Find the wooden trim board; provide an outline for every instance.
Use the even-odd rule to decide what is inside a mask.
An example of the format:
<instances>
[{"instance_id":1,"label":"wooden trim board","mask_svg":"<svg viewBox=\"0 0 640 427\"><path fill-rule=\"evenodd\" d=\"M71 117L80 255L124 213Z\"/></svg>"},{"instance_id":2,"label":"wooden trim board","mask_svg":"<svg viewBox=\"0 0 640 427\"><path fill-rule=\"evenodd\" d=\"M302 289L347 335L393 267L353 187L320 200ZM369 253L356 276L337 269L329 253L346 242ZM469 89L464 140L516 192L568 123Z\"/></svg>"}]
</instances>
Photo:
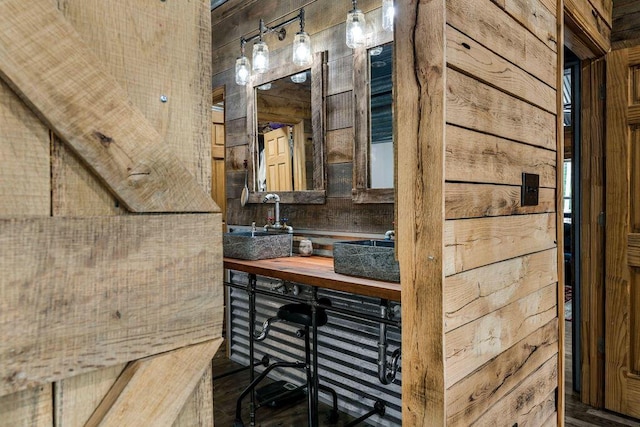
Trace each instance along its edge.
<instances>
[{"instance_id":1,"label":"wooden trim board","mask_svg":"<svg viewBox=\"0 0 640 427\"><path fill-rule=\"evenodd\" d=\"M194 214L190 215L157 215L105 217L0 219L0 247L12 249L0 255L0 358L0 396L30 387L219 337L223 319L222 252L221 242L220 214Z\"/></svg>"},{"instance_id":2,"label":"wooden trim board","mask_svg":"<svg viewBox=\"0 0 640 427\"><path fill-rule=\"evenodd\" d=\"M394 52L394 112L397 141L397 206L396 224L398 235L398 257L400 264L402 291L402 348L404 364L402 388L403 404L402 421L406 426L445 425L445 379L443 313L444 263L444 188L445 122L447 77L445 55L445 0L422 2L404 1L397 11Z\"/></svg>"},{"instance_id":3,"label":"wooden trim board","mask_svg":"<svg viewBox=\"0 0 640 427\"><path fill-rule=\"evenodd\" d=\"M97 427L145 425L169 426L173 423L212 359L223 340L221 337L216 339L163 354L132 362L125 369L86 424L86 427Z\"/></svg>"}]
</instances>

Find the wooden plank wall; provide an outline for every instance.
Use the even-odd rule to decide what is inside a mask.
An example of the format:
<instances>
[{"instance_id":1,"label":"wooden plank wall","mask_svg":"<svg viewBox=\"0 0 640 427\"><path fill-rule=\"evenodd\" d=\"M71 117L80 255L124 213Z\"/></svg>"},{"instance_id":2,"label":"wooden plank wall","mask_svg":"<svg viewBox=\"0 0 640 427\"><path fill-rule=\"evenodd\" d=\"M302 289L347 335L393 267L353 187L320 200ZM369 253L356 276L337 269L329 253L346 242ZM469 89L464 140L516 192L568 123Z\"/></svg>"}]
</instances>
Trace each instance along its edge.
<instances>
[{"instance_id":1,"label":"wooden plank wall","mask_svg":"<svg viewBox=\"0 0 640 427\"><path fill-rule=\"evenodd\" d=\"M324 0L269 1L247 2L240 0L231 0L212 11L213 55L213 87L225 86L225 96L227 207L227 224L250 225L252 221L262 224L266 219L268 206L260 204L249 204L242 208L239 201L244 181L244 160L249 158L246 117L246 88L235 84L234 70L236 58L240 51L240 37L256 35L260 17L269 25L277 24L294 15L301 7L305 7L305 30L310 34L314 51L328 51L328 72L325 104L327 113L326 128L326 161L325 165L327 196L326 203L321 205L281 205L281 215L287 217L295 230L302 229L382 233L393 228L394 214L393 204L357 204L352 202L353 148L354 130L353 81L352 77L353 63L352 50L345 45L345 17L352 6L349 1L339 2ZM290 61L291 37L299 24L295 23L287 27L288 35L284 41L278 41L273 33L264 37L270 48L271 69ZM372 22L380 19L380 0L360 0L357 6L367 14L367 20ZM251 44L247 44L247 53L251 55Z\"/></svg>"},{"instance_id":2,"label":"wooden plank wall","mask_svg":"<svg viewBox=\"0 0 640 427\"><path fill-rule=\"evenodd\" d=\"M221 260L218 246L221 215L171 215L131 217L63 142L55 137L0 79L0 211L3 243L12 240L18 254L26 243L32 247L20 256L32 256L32 270L23 272L41 304L43 325L51 329L41 342L52 345L63 330L68 315L87 309L86 302L93 300L95 311L131 302L130 311L116 310L111 318L112 331L102 330L103 339L118 339L118 323L139 323L139 330L150 334L140 342L123 336L119 344L109 345L116 351L70 356L78 349L93 349L89 327L79 315L62 353L52 353L49 361L39 368L42 373L20 371L20 360L27 360L15 357L15 351L27 351L14 340L14 353L3 344L0 359L3 367L15 369L15 376L4 375L0 403L0 425L83 426L123 371L127 361L220 336L222 319ZM209 3L205 0L186 3L145 1L56 0L57 7L108 71L126 91L133 106L142 112L205 191L210 193L210 36ZM212 425L211 371L209 366L174 423L178 426ZM19 316L29 311L25 292L11 292L21 273L15 271L15 281L2 279L0 288L3 298L13 295L15 304L0 309L1 323L9 325L29 322ZM154 314L143 315L144 307L156 311L152 295L168 297L162 304L171 318L179 312L165 303L192 301L196 304L183 312L168 330ZM100 228L108 233L103 235L103 269L89 253L96 242L85 242L87 251L83 254L81 241L95 235ZM181 238L192 254L171 245L166 233L169 222L184 230ZM172 335L164 349L156 347L159 336ZM43 226L47 233L67 227L59 236L43 234L37 227ZM199 265L185 281L190 262ZM156 248L145 255L137 251L145 246ZM30 388L7 395L9 389L19 389L30 384ZM31 349L44 357L45 346ZM138 294L140 306L135 308L133 295ZM118 347L130 354L117 357ZM168 102L160 103L160 95L167 96ZM12 259L2 257L4 267ZM35 336L46 330L36 327ZM129 235L118 234L129 227ZM69 247L57 246L66 241Z\"/></svg>"},{"instance_id":3,"label":"wooden plank wall","mask_svg":"<svg viewBox=\"0 0 640 427\"><path fill-rule=\"evenodd\" d=\"M640 42L640 2L633 0L616 0L613 2L611 42L612 50L637 46Z\"/></svg>"},{"instance_id":4,"label":"wooden plank wall","mask_svg":"<svg viewBox=\"0 0 640 427\"><path fill-rule=\"evenodd\" d=\"M548 425L556 423L556 390L558 386L558 263L556 221L557 144L557 71L560 52L556 2L541 0L526 1L446 0L446 109L444 271L444 307L446 422L450 425ZM523 172L538 174L540 178L539 205L521 207L520 192Z\"/></svg>"}]
</instances>

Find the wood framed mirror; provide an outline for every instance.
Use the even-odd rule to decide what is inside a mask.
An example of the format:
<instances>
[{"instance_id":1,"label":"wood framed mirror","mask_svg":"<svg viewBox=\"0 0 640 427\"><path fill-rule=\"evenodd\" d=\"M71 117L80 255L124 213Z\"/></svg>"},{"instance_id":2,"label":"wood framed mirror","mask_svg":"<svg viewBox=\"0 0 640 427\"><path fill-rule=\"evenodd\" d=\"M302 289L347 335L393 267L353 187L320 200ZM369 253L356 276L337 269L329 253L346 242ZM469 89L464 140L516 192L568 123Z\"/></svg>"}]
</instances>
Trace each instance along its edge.
<instances>
[{"instance_id":1,"label":"wood framed mirror","mask_svg":"<svg viewBox=\"0 0 640 427\"><path fill-rule=\"evenodd\" d=\"M324 204L326 199L325 156L325 88L327 52L314 53L314 60L311 68L298 66L289 62L264 73L253 75L247 87L247 126L251 161L250 168L251 183L248 203L261 203L267 193L273 192L279 194L281 203L296 204Z\"/></svg>"},{"instance_id":2,"label":"wood framed mirror","mask_svg":"<svg viewBox=\"0 0 640 427\"><path fill-rule=\"evenodd\" d=\"M394 203L395 195L394 185L395 179L394 166L395 162L394 125L392 100L393 78L393 43L392 34L382 32L374 44L354 50L353 58L354 112L354 158L352 199L354 203Z\"/></svg>"}]
</instances>

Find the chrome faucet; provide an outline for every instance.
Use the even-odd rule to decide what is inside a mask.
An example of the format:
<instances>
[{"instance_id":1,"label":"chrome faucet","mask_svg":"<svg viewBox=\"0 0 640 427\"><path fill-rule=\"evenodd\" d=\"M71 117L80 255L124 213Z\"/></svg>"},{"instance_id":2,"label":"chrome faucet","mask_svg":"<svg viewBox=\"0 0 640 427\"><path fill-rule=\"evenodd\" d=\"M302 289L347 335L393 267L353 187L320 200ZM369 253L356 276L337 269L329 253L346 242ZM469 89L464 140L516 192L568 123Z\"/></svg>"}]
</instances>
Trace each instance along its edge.
<instances>
[{"instance_id":1,"label":"chrome faucet","mask_svg":"<svg viewBox=\"0 0 640 427\"><path fill-rule=\"evenodd\" d=\"M385 233L385 240L392 240L390 239L395 238L395 232L394 230L390 230Z\"/></svg>"},{"instance_id":2,"label":"chrome faucet","mask_svg":"<svg viewBox=\"0 0 640 427\"><path fill-rule=\"evenodd\" d=\"M280 197L274 193L267 193L261 203L265 203L272 200L275 202L275 222L273 225L267 224L263 227L265 232L270 229L281 230L285 230L292 235L294 229L290 226L283 226L280 221L280 209L279 205L280 201Z\"/></svg>"}]
</instances>

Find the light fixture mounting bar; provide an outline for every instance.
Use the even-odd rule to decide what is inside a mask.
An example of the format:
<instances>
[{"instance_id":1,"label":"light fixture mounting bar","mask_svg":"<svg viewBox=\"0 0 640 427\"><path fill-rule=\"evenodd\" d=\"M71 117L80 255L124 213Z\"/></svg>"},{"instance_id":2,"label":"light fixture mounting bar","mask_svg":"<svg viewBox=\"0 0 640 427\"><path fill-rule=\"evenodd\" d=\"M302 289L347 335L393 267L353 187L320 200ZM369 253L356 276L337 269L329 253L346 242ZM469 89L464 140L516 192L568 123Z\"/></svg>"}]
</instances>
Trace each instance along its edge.
<instances>
[{"instance_id":1,"label":"light fixture mounting bar","mask_svg":"<svg viewBox=\"0 0 640 427\"><path fill-rule=\"evenodd\" d=\"M245 44L255 40L266 34L273 32L278 32L278 40L283 40L286 36L286 31L284 27L296 21L300 21L302 30L304 27L304 8L301 8L298 13L298 14L281 23L271 27L264 25L261 19L261 27L258 33L252 36L248 37L241 37L241 46Z\"/></svg>"}]
</instances>

